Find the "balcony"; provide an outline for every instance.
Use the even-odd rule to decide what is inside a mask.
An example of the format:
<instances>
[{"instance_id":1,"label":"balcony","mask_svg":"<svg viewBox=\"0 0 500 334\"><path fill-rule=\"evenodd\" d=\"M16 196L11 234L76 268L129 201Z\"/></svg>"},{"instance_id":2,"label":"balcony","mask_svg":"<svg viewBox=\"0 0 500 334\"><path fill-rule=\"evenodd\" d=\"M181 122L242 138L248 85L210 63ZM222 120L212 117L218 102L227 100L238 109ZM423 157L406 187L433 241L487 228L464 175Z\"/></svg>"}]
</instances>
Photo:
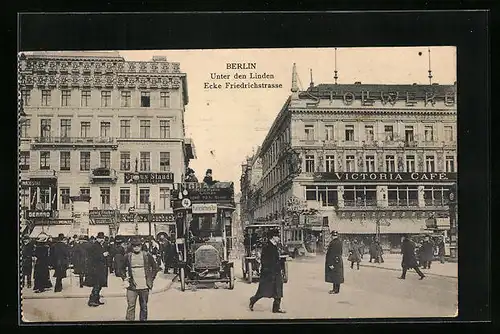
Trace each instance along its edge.
<instances>
[{"instance_id":1,"label":"balcony","mask_svg":"<svg viewBox=\"0 0 500 334\"><path fill-rule=\"evenodd\" d=\"M32 178L56 178L56 171L52 169L45 169L41 170L37 170L29 172L29 177Z\"/></svg>"},{"instance_id":2,"label":"balcony","mask_svg":"<svg viewBox=\"0 0 500 334\"><path fill-rule=\"evenodd\" d=\"M401 198L400 200L394 199L389 199L388 202L388 206L391 207L414 207L418 206L418 200L416 199L402 200Z\"/></svg>"},{"instance_id":3,"label":"balcony","mask_svg":"<svg viewBox=\"0 0 500 334\"><path fill-rule=\"evenodd\" d=\"M374 200L367 200L369 199L363 200L364 199L361 199L357 200L344 200L344 207L373 207L377 206L377 200L373 199Z\"/></svg>"},{"instance_id":4,"label":"balcony","mask_svg":"<svg viewBox=\"0 0 500 334\"><path fill-rule=\"evenodd\" d=\"M379 145L380 147L387 148L399 148L405 146L406 142L397 139L389 140L386 139L386 140L380 142Z\"/></svg>"},{"instance_id":5,"label":"balcony","mask_svg":"<svg viewBox=\"0 0 500 334\"><path fill-rule=\"evenodd\" d=\"M118 145L115 138L107 137L36 137L32 139L31 146L32 149L45 149L50 148L55 149L74 148L72 149L81 148L106 148L117 149Z\"/></svg>"},{"instance_id":6,"label":"balcony","mask_svg":"<svg viewBox=\"0 0 500 334\"><path fill-rule=\"evenodd\" d=\"M434 141L422 141L418 143L419 148L420 147L427 148L441 148L444 146L444 142Z\"/></svg>"},{"instance_id":7,"label":"balcony","mask_svg":"<svg viewBox=\"0 0 500 334\"><path fill-rule=\"evenodd\" d=\"M419 143L416 141L404 141L404 147L409 148L415 148L419 146Z\"/></svg>"},{"instance_id":8,"label":"balcony","mask_svg":"<svg viewBox=\"0 0 500 334\"><path fill-rule=\"evenodd\" d=\"M448 202L447 200L443 198L444 199L425 199L425 206L428 207L444 207L448 206Z\"/></svg>"},{"instance_id":9,"label":"balcony","mask_svg":"<svg viewBox=\"0 0 500 334\"><path fill-rule=\"evenodd\" d=\"M299 146L311 147L315 147L315 146L319 147L323 146L323 142L322 140L314 139L300 139L299 142Z\"/></svg>"},{"instance_id":10,"label":"balcony","mask_svg":"<svg viewBox=\"0 0 500 334\"><path fill-rule=\"evenodd\" d=\"M97 168L93 170L92 170L90 179L91 183L110 183L115 184L118 178L116 171L114 169L101 167L102 168Z\"/></svg>"}]
</instances>

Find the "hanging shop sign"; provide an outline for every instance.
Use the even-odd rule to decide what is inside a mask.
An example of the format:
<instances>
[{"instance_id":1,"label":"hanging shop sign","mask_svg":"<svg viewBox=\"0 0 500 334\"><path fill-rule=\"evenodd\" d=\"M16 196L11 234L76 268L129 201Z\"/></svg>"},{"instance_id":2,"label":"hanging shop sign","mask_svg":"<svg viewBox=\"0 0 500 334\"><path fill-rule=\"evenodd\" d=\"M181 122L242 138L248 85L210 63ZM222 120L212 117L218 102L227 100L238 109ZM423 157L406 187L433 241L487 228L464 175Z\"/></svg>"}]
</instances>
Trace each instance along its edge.
<instances>
[{"instance_id":1,"label":"hanging shop sign","mask_svg":"<svg viewBox=\"0 0 500 334\"><path fill-rule=\"evenodd\" d=\"M89 216L91 219L100 218L111 218L115 217L116 210L89 210Z\"/></svg>"},{"instance_id":2,"label":"hanging shop sign","mask_svg":"<svg viewBox=\"0 0 500 334\"><path fill-rule=\"evenodd\" d=\"M415 182L430 181L449 182L453 182L457 180L457 173L447 173L417 172L410 173L406 172L321 172L314 174L314 181L320 181L357 182L361 181L374 182L381 182L379 181L388 182Z\"/></svg>"},{"instance_id":3,"label":"hanging shop sign","mask_svg":"<svg viewBox=\"0 0 500 334\"><path fill-rule=\"evenodd\" d=\"M145 223L149 222L149 217L151 217L151 222L154 223L171 223L175 222L175 219L173 214L169 213L155 213L150 215L146 213L147 214L137 214L137 222L141 223ZM120 217L120 221L126 223L131 223L135 222L135 218L136 214L132 213L129 213L125 214L121 214Z\"/></svg>"},{"instance_id":4,"label":"hanging shop sign","mask_svg":"<svg viewBox=\"0 0 500 334\"><path fill-rule=\"evenodd\" d=\"M39 218L51 218L52 216L52 210L29 210L25 213L27 213L27 217L28 219Z\"/></svg>"},{"instance_id":5,"label":"hanging shop sign","mask_svg":"<svg viewBox=\"0 0 500 334\"><path fill-rule=\"evenodd\" d=\"M58 219L51 218L47 219L41 220L36 220L33 222L35 226L36 225L45 225L49 226L54 225L72 225L74 221L72 220L74 219Z\"/></svg>"},{"instance_id":6,"label":"hanging shop sign","mask_svg":"<svg viewBox=\"0 0 500 334\"><path fill-rule=\"evenodd\" d=\"M20 184L22 188L23 187L31 187L48 186L55 187L57 183L57 179L55 178L31 178L28 180L21 180Z\"/></svg>"},{"instance_id":7,"label":"hanging shop sign","mask_svg":"<svg viewBox=\"0 0 500 334\"><path fill-rule=\"evenodd\" d=\"M204 214L217 213L217 204L213 203L209 203L211 204L193 204L192 207L192 213L195 214Z\"/></svg>"},{"instance_id":8,"label":"hanging shop sign","mask_svg":"<svg viewBox=\"0 0 500 334\"><path fill-rule=\"evenodd\" d=\"M142 173L138 173L138 180L134 180L135 173L124 173L124 183L137 183L148 184L169 183L173 183L174 179L174 174L169 172L167 173Z\"/></svg>"}]
</instances>

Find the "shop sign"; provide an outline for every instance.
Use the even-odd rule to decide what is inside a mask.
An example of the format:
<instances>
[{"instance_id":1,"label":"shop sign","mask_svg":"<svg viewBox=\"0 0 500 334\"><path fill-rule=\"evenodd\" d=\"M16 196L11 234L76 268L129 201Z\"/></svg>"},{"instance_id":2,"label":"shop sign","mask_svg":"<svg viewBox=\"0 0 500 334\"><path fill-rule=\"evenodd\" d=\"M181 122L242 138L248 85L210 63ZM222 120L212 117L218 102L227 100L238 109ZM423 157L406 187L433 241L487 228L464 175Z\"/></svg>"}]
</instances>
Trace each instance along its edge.
<instances>
[{"instance_id":1,"label":"shop sign","mask_svg":"<svg viewBox=\"0 0 500 334\"><path fill-rule=\"evenodd\" d=\"M55 225L72 225L74 221L71 219L50 219L46 220L40 221L35 221L34 225L48 225L46 226Z\"/></svg>"},{"instance_id":2,"label":"shop sign","mask_svg":"<svg viewBox=\"0 0 500 334\"><path fill-rule=\"evenodd\" d=\"M407 172L322 172L314 174L314 181L336 181L357 182L361 181L374 182L419 182L431 181L452 182L457 180L457 173L449 173L415 172L411 173Z\"/></svg>"},{"instance_id":3,"label":"shop sign","mask_svg":"<svg viewBox=\"0 0 500 334\"><path fill-rule=\"evenodd\" d=\"M31 187L46 186L50 186L55 187L57 183L57 179L47 178L32 178L28 180L21 180L21 187Z\"/></svg>"},{"instance_id":4,"label":"shop sign","mask_svg":"<svg viewBox=\"0 0 500 334\"><path fill-rule=\"evenodd\" d=\"M192 213L195 214L203 214L207 213L208 214L213 213L217 213L217 204L213 203L209 203L211 204L193 204L192 207Z\"/></svg>"},{"instance_id":5,"label":"shop sign","mask_svg":"<svg viewBox=\"0 0 500 334\"><path fill-rule=\"evenodd\" d=\"M30 219L37 218L50 218L52 214L52 211L50 210L28 210L27 213L27 218L32 218Z\"/></svg>"},{"instance_id":6,"label":"shop sign","mask_svg":"<svg viewBox=\"0 0 500 334\"><path fill-rule=\"evenodd\" d=\"M151 216L151 222L154 223L171 223L175 222L175 219L173 214L169 213L155 213L150 215L148 214L137 214L137 222L141 223L145 223L149 222L149 216ZM120 221L126 223L131 223L135 222L135 218L136 214L132 213L131 214L127 213L128 214L121 214L120 217Z\"/></svg>"},{"instance_id":7,"label":"shop sign","mask_svg":"<svg viewBox=\"0 0 500 334\"><path fill-rule=\"evenodd\" d=\"M89 210L89 217L92 218L111 218L115 217L116 210Z\"/></svg>"},{"instance_id":8,"label":"shop sign","mask_svg":"<svg viewBox=\"0 0 500 334\"><path fill-rule=\"evenodd\" d=\"M136 173L124 173L124 183L136 183L148 184L169 183L173 183L174 179L174 174L169 172L170 173L139 173L139 178L136 182L133 178Z\"/></svg>"}]
</instances>

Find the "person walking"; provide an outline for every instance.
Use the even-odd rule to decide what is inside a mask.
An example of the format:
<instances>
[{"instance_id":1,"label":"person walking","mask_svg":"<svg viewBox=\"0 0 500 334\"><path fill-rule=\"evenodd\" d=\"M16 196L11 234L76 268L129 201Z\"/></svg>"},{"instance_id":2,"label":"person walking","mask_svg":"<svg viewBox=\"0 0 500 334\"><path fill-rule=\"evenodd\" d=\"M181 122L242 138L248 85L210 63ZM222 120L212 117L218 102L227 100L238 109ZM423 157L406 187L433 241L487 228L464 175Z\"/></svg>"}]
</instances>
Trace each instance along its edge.
<instances>
[{"instance_id":1,"label":"person walking","mask_svg":"<svg viewBox=\"0 0 500 334\"><path fill-rule=\"evenodd\" d=\"M420 258L423 269L430 269L431 265L434 255L434 247L431 241L430 240L429 236L426 236L422 244Z\"/></svg>"},{"instance_id":2,"label":"person walking","mask_svg":"<svg viewBox=\"0 0 500 334\"><path fill-rule=\"evenodd\" d=\"M69 247L66 243L64 235L62 233L58 235L57 239L52 248L52 261L54 269L54 276L56 280L54 288L54 292L62 292L62 279L67 277L67 270L69 266Z\"/></svg>"},{"instance_id":3,"label":"person walking","mask_svg":"<svg viewBox=\"0 0 500 334\"><path fill-rule=\"evenodd\" d=\"M113 265L114 267L114 273L116 277L118 277L122 278L124 275L124 265L126 250L126 246L124 241L120 239L116 239L115 242L115 248Z\"/></svg>"},{"instance_id":4,"label":"person walking","mask_svg":"<svg viewBox=\"0 0 500 334\"><path fill-rule=\"evenodd\" d=\"M357 240L355 239L351 246L350 250L349 251L348 261L351 262L350 268L353 269L354 263L358 264L357 265L357 270L359 270L360 269L361 255L360 253L361 245L359 245Z\"/></svg>"},{"instance_id":5,"label":"person walking","mask_svg":"<svg viewBox=\"0 0 500 334\"><path fill-rule=\"evenodd\" d=\"M438 243L438 256L441 264L444 264L445 262L445 245L444 238L445 237L441 236Z\"/></svg>"},{"instance_id":6,"label":"person walking","mask_svg":"<svg viewBox=\"0 0 500 334\"><path fill-rule=\"evenodd\" d=\"M331 294L338 294L340 291L340 286L344 281L343 265L342 252L342 243L338 237L338 231L331 231L331 241L329 245L325 259L325 282L332 283L333 287L331 291L328 292Z\"/></svg>"},{"instance_id":7,"label":"person walking","mask_svg":"<svg viewBox=\"0 0 500 334\"><path fill-rule=\"evenodd\" d=\"M29 237L30 236L23 236L22 259L22 287L27 286L27 288L31 288L32 284L33 267L34 253L34 246Z\"/></svg>"},{"instance_id":8,"label":"person walking","mask_svg":"<svg viewBox=\"0 0 500 334\"><path fill-rule=\"evenodd\" d=\"M135 321L135 313L137 298L139 298L140 313L139 318L140 321L146 321L148 311L147 307L149 292L153 287L154 280L158 271L156 262L151 253L142 250L141 239L135 238L131 241L133 252L126 254L124 264L124 284L128 280L127 295L126 293L127 302L126 321Z\"/></svg>"},{"instance_id":9,"label":"person walking","mask_svg":"<svg viewBox=\"0 0 500 334\"><path fill-rule=\"evenodd\" d=\"M263 246L261 254L261 267L259 281L259 285L255 295L250 298L249 308L252 312L256 302L262 298L274 298L272 309L272 313L287 313L280 308L281 300L283 297L283 280L280 256L278 245L280 239L278 231L273 230L268 233L268 242Z\"/></svg>"},{"instance_id":10,"label":"person walking","mask_svg":"<svg viewBox=\"0 0 500 334\"><path fill-rule=\"evenodd\" d=\"M369 254L370 258L369 261L371 264L373 259L374 260L376 261L377 256L376 255L377 251L377 247L376 238L374 237L369 246Z\"/></svg>"},{"instance_id":11,"label":"person walking","mask_svg":"<svg viewBox=\"0 0 500 334\"><path fill-rule=\"evenodd\" d=\"M35 293L39 293L44 291L44 290L52 287L52 284L50 280L49 263L50 263L49 254L49 250L50 246L47 244L48 240L48 236L45 234L39 234L35 247L34 255L35 259L34 272L34 284L33 288Z\"/></svg>"},{"instance_id":12,"label":"person walking","mask_svg":"<svg viewBox=\"0 0 500 334\"><path fill-rule=\"evenodd\" d=\"M89 246L88 259L88 275L87 284L92 287L92 290L88 302L88 306L95 307L104 304L100 299L100 292L103 287L107 287L108 271L106 258L109 254L104 246L104 232L99 232L96 237L96 241Z\"/></svg>"},{"instance_id":13,"label":"person walking","mask_svg":"<svg viewBox=\"0 0 500 334\"><path fill-rule=\"evenodd\" d=\"M402 274L398 279L406 279L406 274L408 269L414 269L420 277L421 281L425 276L421 271L418 266L418 264L415 255L415 246L413 242L409 238L407 234L402 237L402 244L401 248L402 254L402 264L401 262L402 270Z\"/></svg>"},{"instance_id":14,"label":"person walking","mask_svg":"<svg viewBox=\"0 0 500 334\"><path fill-rule=\"evenodd\" d=\"M375 263L384 263L383 254L383 248L379 240L376 240L375 245L375 250L376 258Z\"/></svg>"},{"instance_id":15,"label":"person walking","mask_svg":"<svg viewBox=\"0 0 500 334\"><path fill-rule=\"evenodd\" d=\"M85 274L87 266L87 261L86 246L88 243L84 237L80 237L78 241L74 245L72 255L73 266L73 270L74 274L79 276L79 285L82 289L84 285Z\"/></svg>"}]
</instances>

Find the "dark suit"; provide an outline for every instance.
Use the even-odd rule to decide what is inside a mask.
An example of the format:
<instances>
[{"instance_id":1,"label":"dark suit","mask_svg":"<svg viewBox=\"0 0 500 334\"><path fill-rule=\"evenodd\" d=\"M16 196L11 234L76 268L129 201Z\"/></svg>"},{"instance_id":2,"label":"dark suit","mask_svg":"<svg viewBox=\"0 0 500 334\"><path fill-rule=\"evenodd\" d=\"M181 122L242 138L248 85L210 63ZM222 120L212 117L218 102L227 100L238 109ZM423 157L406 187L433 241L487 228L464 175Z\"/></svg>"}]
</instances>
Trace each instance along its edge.
<instances>
[{"instance_id":1,"label":"dark suit","mask_svg":"<svg viewBox=\"0 0 500 334\"><path fill-rule=\"evenodd\" d=\"M98 304L100 297L100 292L102 287L107 287L108 271L107 262L106 258L103 254L107 250L98 242L96 242L91 244L88 251L88 274L87 278L86 283L93 288L91 294L89 298L89 304Z\"/></svg>"},{"instance_id":2,"label":"dark suit","mask_svg":"<svg viewBox=\"0 0 500 334\"><path fill-rule=\"evenodd\" d=\"M333 292L339 293L340 288L340 284L344 283L343 261L342 256L342 242L337 238L331 241L328 248L327 253L325 257L325 281L333 284ZM330 268L331 265L334 268Z\"/></svg>"},{"instance_id":3,"label":"dark suit","mask_svg":"<svg viewBox=\"0 0 500 334\"><path fill-rule=\"evenodd\" d=\"M69 246L62 242L58 242L53 245L52 252L53 250L52 257L52 261L54 268L54 277L56 278L56 282L54 288L54 292L58 292L62 291L62 279L68 277L66 272L69 266Z\"/></svg>"},{"instance_id":4,"label":"dark suit","mask_svg":"<svg viewBox=\"0 0 500 334\"><path fill-rule=\"evenodd\" d=\"M258 290L254 296L250 298L250 303L252 307L260 298L274 298L273 307L273 312L276 312L280 310L280 303L283 296L283 281L280 257L278 247L270 242L269 242L262 248L261 259L261 267Z\"/></svg>"},{"instance_id":5,"label":"dark suit","mask_svg":"<svg viewBox=\"0 0 500 334\"><path fill-rule=\"evenodd\" d=\"M404 239L401 247L402 255L402 261L401 265L403 270L402 274L400 278L405 280L407 269L414 269L421 278L425 277L418 267L418 264L415 255L415 246L412 241L408 239Z\"/></svg>"}]
</instances>

